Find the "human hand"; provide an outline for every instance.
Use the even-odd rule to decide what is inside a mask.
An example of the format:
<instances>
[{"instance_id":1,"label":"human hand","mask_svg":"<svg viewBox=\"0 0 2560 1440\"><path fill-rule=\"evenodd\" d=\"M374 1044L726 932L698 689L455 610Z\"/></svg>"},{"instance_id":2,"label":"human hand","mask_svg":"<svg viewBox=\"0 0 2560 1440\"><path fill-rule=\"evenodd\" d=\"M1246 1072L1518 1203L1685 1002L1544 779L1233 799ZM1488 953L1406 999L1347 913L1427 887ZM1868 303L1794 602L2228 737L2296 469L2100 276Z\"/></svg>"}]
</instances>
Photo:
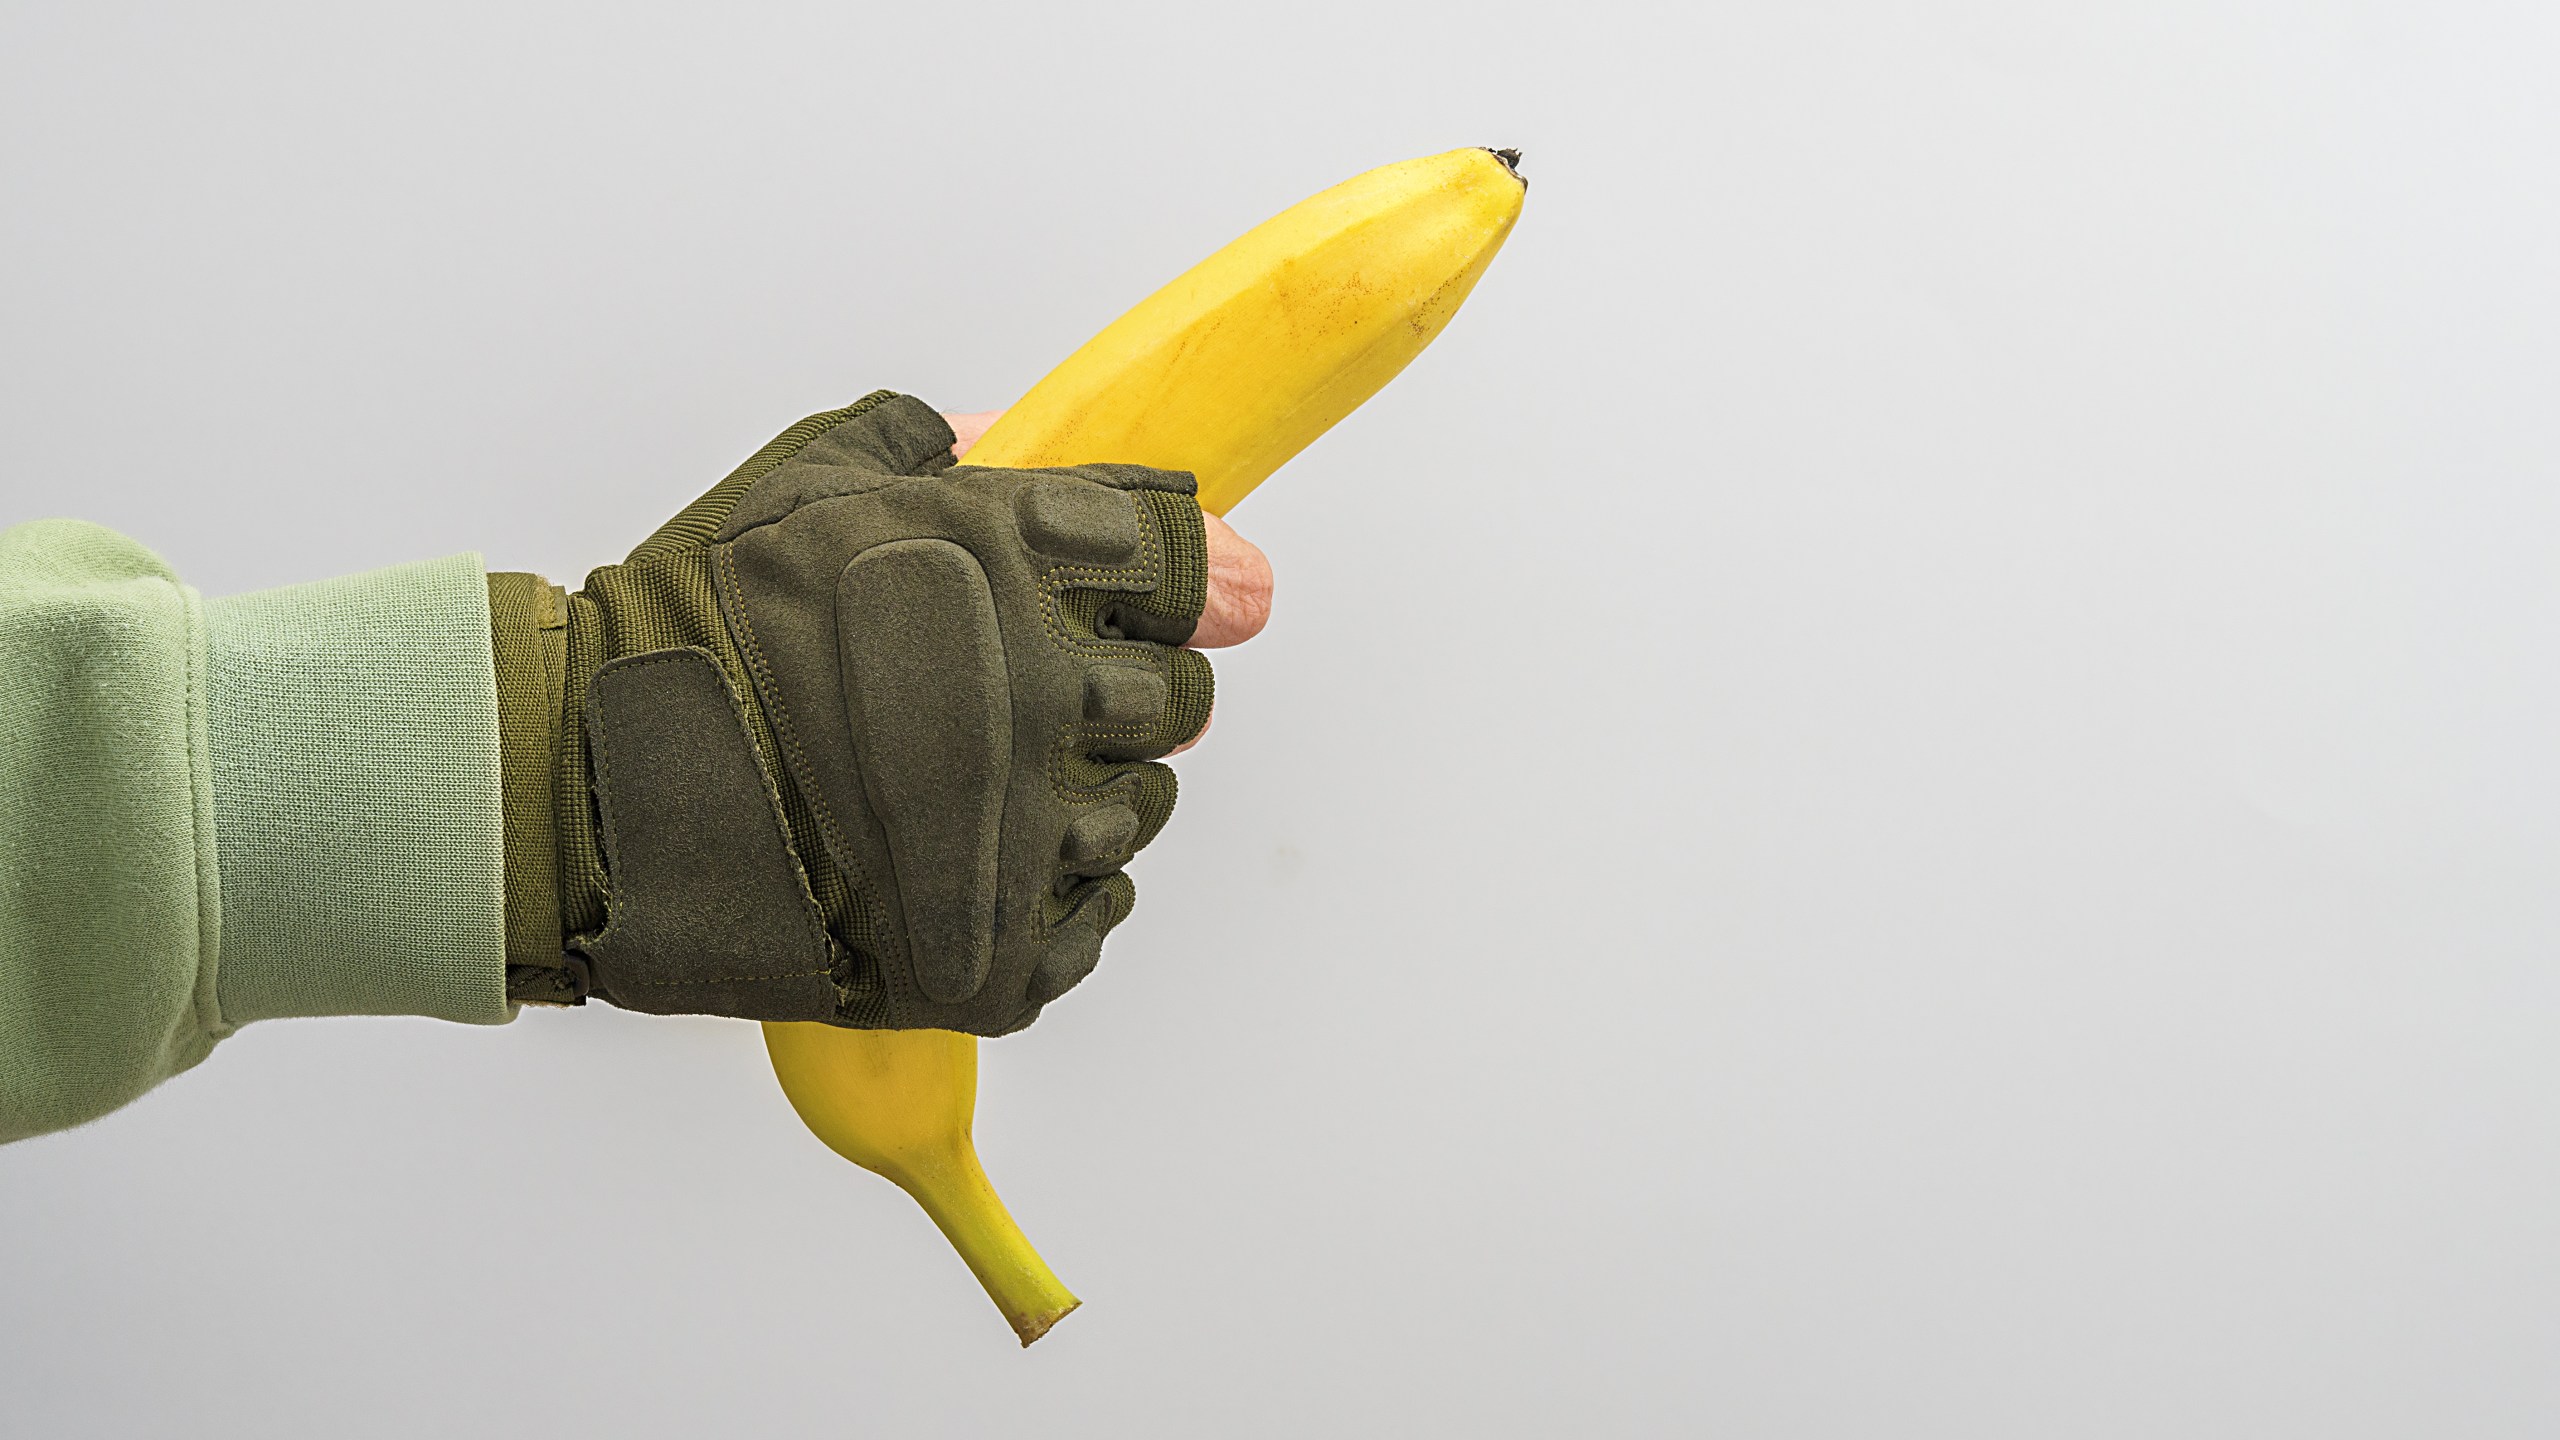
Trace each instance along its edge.
<instances>
[{"instance_id":1,"label":"human hand","mask_svg":"<svg viewBox=\"0 0 2560 1440\"><path fill-rule=\"evenodd\" d=\"M1081 980L1136 897L1123 867L1170 815L1175 781L1159 760L1204 729L1212 692L1203 646L1233 644L1260 629L1270 593L1267 561L1220 524L1214 548L1189 475L1119 463L1041 469L953 468L956 429L915 400L885 392L794 426L574 596L517 584L523 598L491 608L504 690L551 691L523 753L557 755L556 864L510 861L510 887L533 889L556 875L563 963L511 953L510 995L530 999L598 997L635 1010L1004 1034ZM974 435L992 417L960 417Z\"/></svg>"}]
</instances>

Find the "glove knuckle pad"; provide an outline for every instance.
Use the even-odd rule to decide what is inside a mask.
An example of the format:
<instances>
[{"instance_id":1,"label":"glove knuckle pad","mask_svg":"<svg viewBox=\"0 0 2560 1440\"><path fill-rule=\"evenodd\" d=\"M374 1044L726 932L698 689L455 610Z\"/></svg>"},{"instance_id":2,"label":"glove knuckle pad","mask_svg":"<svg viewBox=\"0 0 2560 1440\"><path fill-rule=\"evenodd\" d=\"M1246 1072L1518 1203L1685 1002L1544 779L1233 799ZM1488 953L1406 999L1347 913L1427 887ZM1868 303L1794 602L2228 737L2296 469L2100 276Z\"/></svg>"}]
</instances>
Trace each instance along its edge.
<instances>
[{"instance_id":1,"label":"glove knuckle pad","mask_svg":"<svg viewBox=\"0 0 2560 1440\"><path fill-rule=\"evenodd\" d=\"M1142 823L1135 809L1127 805L1109 804L1085 810L1069 821L1064 830L1059 851L1060 858L1069 869L1099 864L1112 869L1132 851Z\"/></svg>"},{"instance_id":2,"label":"glove knuckle pad","mask_svg":"<svg viewBox=\"0 0 2560 1440\"><path fill-rule=\"evenodd\" d=\"M1134 500L1126 494L1066 478L1042 476L1023 484L1014 497L1015 518L1023 541L1036 551L1086 566L1116 566L1129 561L1139 553L1142 531Z\"/></svg>"},{"instance_id":3,"label":"glove knuckle pad","mask_svg":"<svg viewBox=\"0 0 2560 1440\"><path fill-rule=\"evenodd\" d=\"M1088 672L1084 680L1081 717L1091 730L1139 733L1155 729L1170 702L1170 690L1164 678L1151 670L1119 665L1103 665Z\"/></svg>"}]
</instances>

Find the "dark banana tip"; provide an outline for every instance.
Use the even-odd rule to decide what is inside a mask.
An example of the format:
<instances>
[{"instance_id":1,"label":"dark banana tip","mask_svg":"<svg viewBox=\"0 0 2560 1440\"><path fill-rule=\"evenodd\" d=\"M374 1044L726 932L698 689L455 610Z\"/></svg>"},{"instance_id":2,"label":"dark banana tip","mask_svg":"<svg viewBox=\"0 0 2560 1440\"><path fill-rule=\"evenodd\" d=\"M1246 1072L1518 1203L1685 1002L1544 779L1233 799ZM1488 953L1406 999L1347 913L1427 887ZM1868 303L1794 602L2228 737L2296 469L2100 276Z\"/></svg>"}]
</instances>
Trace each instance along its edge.
<instances>
[{"instance_id":1,"label":"dark banana tip","mask_svg":"<svg viewBox=\"0 0 2560 1440\"><path fill-rule=\"evenodd\" d=\"M1499 148L1485 147L1493 155L1526 187L1529 182L1520 169L1522 153L1518 148Z\"/></svg>"}]
</instances>

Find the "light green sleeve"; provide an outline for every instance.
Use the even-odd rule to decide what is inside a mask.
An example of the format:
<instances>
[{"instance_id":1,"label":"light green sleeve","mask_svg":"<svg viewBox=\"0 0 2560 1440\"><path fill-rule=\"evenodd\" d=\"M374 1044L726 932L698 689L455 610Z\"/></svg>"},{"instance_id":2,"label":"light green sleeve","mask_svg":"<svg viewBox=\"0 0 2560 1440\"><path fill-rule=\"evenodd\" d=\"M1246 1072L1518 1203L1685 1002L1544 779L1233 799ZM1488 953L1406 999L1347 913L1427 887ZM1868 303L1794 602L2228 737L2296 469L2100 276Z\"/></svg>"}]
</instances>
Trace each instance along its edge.
<instances>
[{"instance_id":1,"label":"light green sleeve","mask_svg":"<svg viewBox=\"0 0 2560 1440\"><path fill-rule=\"evenodd\" d=\"M241 1023L293 1015L411 1014L482 1023L505 1021L499 745L485 583L477 556L463 556L206 603L144 547L95 525L48 520L0 531L0 1142L70 1127L106 1114L196 1063Z\"/></svg>"}]
</instances>

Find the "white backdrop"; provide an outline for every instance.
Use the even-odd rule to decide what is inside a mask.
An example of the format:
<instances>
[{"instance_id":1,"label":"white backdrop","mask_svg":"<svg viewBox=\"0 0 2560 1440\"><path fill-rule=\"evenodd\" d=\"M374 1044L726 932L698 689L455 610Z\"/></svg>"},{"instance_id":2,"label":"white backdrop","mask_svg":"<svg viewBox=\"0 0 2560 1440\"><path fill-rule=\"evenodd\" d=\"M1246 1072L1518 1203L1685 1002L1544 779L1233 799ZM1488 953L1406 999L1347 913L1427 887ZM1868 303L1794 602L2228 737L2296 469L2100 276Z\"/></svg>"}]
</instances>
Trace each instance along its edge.
<instances>
[{"instance_id":1,"label":"white backdrop","mask_svg":"<svg viewBox=\"0 0 2560 1440\"><path fill-rule=\"evenodd\" d=\"M1031 1032L989 1048L979 1135L999 1185L1086 1308L1027 1354L908 1202L798 1130L746 1025L583 1010L482 1031L421 1021L274 1022L101 1125L0 1150L0 1430L14 1436L888 1435L2545 1436L2560 1428L2560 897L2560 586L2560 282L2560 22L2547 4L1274 5L34 5L0 7L0 521L73 513L138 535L212 595L466 549L574 582L797 417L886 384L958 410L1000 405L1126 304L1272 210L1369 165L1468 143L1525 147L1529 213L1464 315L1411 373L1236 512L1281 575L1270 633L1220 661L1220 717L1100 973Z\"/></svg>"}]
</instances>

